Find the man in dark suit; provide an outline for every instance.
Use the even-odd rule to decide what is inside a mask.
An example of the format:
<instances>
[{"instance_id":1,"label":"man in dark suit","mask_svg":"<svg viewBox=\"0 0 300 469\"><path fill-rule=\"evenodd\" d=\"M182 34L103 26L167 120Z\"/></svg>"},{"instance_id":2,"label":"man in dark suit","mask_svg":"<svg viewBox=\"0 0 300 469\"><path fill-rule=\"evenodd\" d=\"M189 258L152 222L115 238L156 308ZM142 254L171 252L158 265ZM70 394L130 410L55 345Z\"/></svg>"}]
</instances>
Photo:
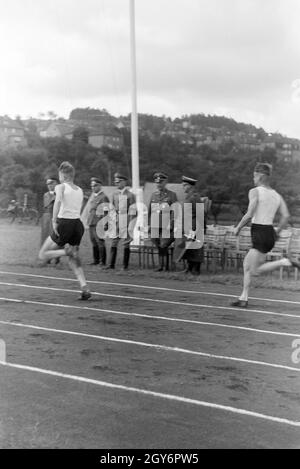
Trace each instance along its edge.
<instances>
[{"instance_id":1,"label":"man in dark suit","mask_svg":"<svg viewBox=\"0 0 300 469\"><path fill-rule=\"evenodd\" d=\"M151 242L158 248L159 258L159 266L157 271L169 270L169 258L168 249L174 240L174 211L170 210L170 207L177 202L177 198L176 193L166 188L166 185L168 181L168 176L162 172L156 172L153 177L154 181L156 184L156 191L152 193L150 200L148 211L148 224L150 231Z\"/></svg>"},{"instance_id":2,"label":"man in dark suit","mask_svg":"<svg viewBox=\"0 0 300 469\"><path fill-rule=\"evenodd\" d=\"M116 236L112 239L109 268L114 270L115 266L118 246L121 240L123 247L123 269L127 270L129 265L130 253L130 244L132 240L132 233L137 214L136 211L136 200L135 196L127 187L127 179L123 174L116 173L114 177L114 183L118 189L113 193L112 202L115 210L116 220Z\"/></svg>"},{"instance_id":3,"label":"man in dark suit","mask_svg":"<svg viewBox=\"0 0 300 469\"><path fill-rule=\"evenodd\" d=\"M102 187L102 183L100 179L96 177L92 177L90 181L92 193L87 203L88 205L88 211L87 224L89 228L90 238L93 248L93 261L90 265L96 265L105 266L106 262L106 252L105 239L98 236L96 229L98 223L102 218L106 216L109 210L109 200L105 193L103 192Z\"/></svg>"}]
</instances>

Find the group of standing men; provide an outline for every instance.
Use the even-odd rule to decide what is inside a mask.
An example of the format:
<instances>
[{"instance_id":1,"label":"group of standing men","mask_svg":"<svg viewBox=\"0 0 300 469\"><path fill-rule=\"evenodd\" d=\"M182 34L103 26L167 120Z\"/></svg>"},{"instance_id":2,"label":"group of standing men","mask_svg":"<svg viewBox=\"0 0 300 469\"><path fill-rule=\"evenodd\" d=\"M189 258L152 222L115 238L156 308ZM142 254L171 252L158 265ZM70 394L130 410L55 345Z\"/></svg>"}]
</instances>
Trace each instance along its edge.
<instances>
[{"instance_id":1,"label":"group of standing men","mask_svg":"<svg viewBox=\"0 0 300 469\"><path fill-rule=\"evenodd\" d=\"M133 238L132 234L137 215L135 195L127 188L128 180L123 174L115 173L114 182L116 189L112 195L111 202L103 190L101 179L94 177L90 179L91 194L84 209L85 225L88 227L93 257L91 265L98 265L102 269L115 269L118 248L121 243L123 250L122 269L127 270L129 265L130 255L130 244ZM176 215L170 208L179 203L175 192L167 189L168 177L164 172L156 172L153 177L156 189L151 195L148 207L148 218L149 234L152 244L158 249L159 263L157 271L170 270L169 248L174 243L176 227L175 221ZM184 207L188 205L191 209L191 222L190 230L196 239L197 212L196 207L199 203L204 205L205 220L208 210L208 198L202 198L196 190L196 180L182 175L182 184L184 195L181 216L184 220ZM48 192L44 194L44 211L42 219L42 244L51 230L52 213L55 199L55 187L58 182L55 178L47 179ZM203 260L203 248L197 246L194 242L193 249L184 249L186 240L182 232L177 243L178 247L183 246L181 258L186 260L187 264L186 272L196 275L200 273L200 267ZM105 238L109 225L108 220L113 212L115 217L115 232L111 240L109 257L107 253ZM164 218L164 213L169 213L169 217ZM121 222L125 218L125 224Z\"/></svg>"},{"instance_id":2,"label":"group of standing men","mask_svg":"<svg viewBox=\"0 0 300 469\"><path fill-rule=\"evenodd\" d=\"M109 200L103 191L101 181L95 177L91 178L92 193L88 201L86 209L88 213L87 222L89 229L91 242L93 247L93 265L99 264L102 268L111 269L115 268L118 246L120 242L123 246L123 270L127 270L129 265L130 251L130 244L133 238L133 229L137 218L136 197L127 187L127 178L117 172L114 182L117 189L112 196L112 206L110 206ZM148 208L148 220L149 234L153 245L158 249L159 261L157 271L170 270L169 249L175 240L175 227L176 211L170 209L178 202L176 193L166 188L168 177L165 173L158 172L153 175L156 189L151 196ZM197 214L196 205L204 204L206 215L208 210L207 198L202 198L195 190L196 180L183 176L182 181L184 193L184 203L180 206L185 207L187 203L191 208L191 224L190 229L196 237ZM194 274L200 274L200 266L203 260L203 250L202 245L197 249L186 249L180 258L188 260L186 272ZM115 226L116 230L111 242L109 262L106 267L105 231L109 228L107 221L111 208L114 214L116 222ZM103 218L105 222L100 229L96 228ZM180 217L184 218L184 207ZM163 216L166 211L167 217ZM180 238L183 243L182 234ZM166 226L163 225L166 219Z\"/></svg>"},{"instance_id":3,"label":"group of standing men","mask_svg":"<svg viewBox=\"0 0 300 469\"><path fill-rule=\"evenodd\" d=\"M112 196L112 207L111 206L108 196L103 192L101 179L94 177L91 178L91 186L92 192L88 201L86 209L87 215L87 225L89 229L90 238L93 248L93 260L92 265L99 265L103 268L114 269L116 262L118 245L123 244L123 269L128 270L130 254L130 244L132 240L128 228L131 223L136 217L136 200L135 196L127 187L127 178L119 173L115 173L114 182L116 189ZM105 240L105 232L109 229L108 218L112 208L115 216L116 224L115 236L113 236L111 243L109 262L106 267L106 257L107 259ZM103 223L99 235L97 226L103 219ZM125 225L119 223L123 216L125 219Z\"/></svg>"},{"instance_id":4,"label":"group of standing men","mask_svg":"<svg viewBox=\"0 0 300 469\"><path fill-rule=\"evenodd\" d=\"M188 265L188 272L199 273L203 255L201 236L204 237L207 200L200 197L195 190L196 180L183 176L182 181L185 196L180 218L184 220L188 218L188 232L184 224L179 226L179 236L174 234L177 229L174 206L178 207L176 194L166 188L168 177L163 173L154 173L154 181L157 186L150 199L148 214L151 240L158 249L160 261L159 270L169 270L168 248L175 239L180 239L179 247L182 253L177 258L186 258ZM248 307L248 298L252 277L282 267L295 267L300 270L300 261L287 257L271 262L266 262L267 253L271 251L282 230L286 226L289 219L289 213L284 200L270 185L272 167L267 163L258 163L254 169L253 178L255 187L250 190L248 210L234 230L237 236L242 228L251 220L251 230L252 246L244 260L244 281L242 295L231 304L235 307L244 308ZM51 232L42 245L39 254L40 259L47 262L67 255L69 264L80 284L81 291L80 300L89 300L91 296L81 264L79 253L79 247L84 231L81 215L84 197L82 189L74 183L75 169L69 162L63 162L59 169L59 184L55 186L56 180L48 180L49 193L45 194L43 223L50 221ZM127 270L129 261L129 245L131 241L130 223L135 221L136 215L135 197L126 187L127 178L117 174L115 180L117 191L112 195L116 218L116 230L112 240L109 268L114 268L118 244L121 238L124 246L123 267ZM108 197L103 193L101 181L95 178L91 178L92 193L89 199L87 209L90 235L93 245L94 263L105 263L106 257L104 237L98 235L98 224L104 219L104 232L107 227L105 217L110 210ZM200 216L204 221L197 234L197 220L200 206ZM281 213L278 227L274 229L273 222L277 212ZM120 222L125 214L126 225ZM97 211L101 200L101 212ZM125 228L125 235L120 228ZM164 218L166 212L170 215ZM131 208L135 207L134 213Z\"/></svg>"},{"instance_id":5,"label":"group of standing men","mask_svg":"<svg viewBox=\"0 0 300 469\"><path fill-rule=\"evenodd\" d=\"M186 273L191 273L195 275L200 274L200 268L203 261L203 248L197 228L203 231L202 238L206 227L206 220L209 208L209 201L207 197L201 197L196 190L196 186L197 180L182 175L182 186L184 194L183 203L179 205L176 193L166 188L168 181L168 177L165 173L159 172L154 174L154 181L156 184L156 189L151 196L148 211L148 223L150 235L153 244L158 248L159 260L159 264L158 271L169 270L169 247L175 242L175 247L181 251L179 258L186 260L187 264ZM203 206L202 213L197 210L198 206ZM170 211L171 206L175 207L175 210ZM181 222L176 226L177 219ZM164 213L170 215L164 218ZM186 245L189 240L189 246ZM179 228L180 232L176 233ZM180 208L179 213L176 213Z\"/></svg>"}]
</instances>

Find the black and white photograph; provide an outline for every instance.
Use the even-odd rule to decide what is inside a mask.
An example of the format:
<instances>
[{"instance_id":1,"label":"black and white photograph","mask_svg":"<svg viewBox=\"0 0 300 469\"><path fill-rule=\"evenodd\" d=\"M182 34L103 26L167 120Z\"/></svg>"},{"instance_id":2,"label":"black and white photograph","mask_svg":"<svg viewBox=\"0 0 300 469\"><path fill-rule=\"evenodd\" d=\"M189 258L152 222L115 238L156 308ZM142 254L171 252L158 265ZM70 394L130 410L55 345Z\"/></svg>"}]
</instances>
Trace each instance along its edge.
<instances>
[{"instance_id":1,"label":"black and white photograph","mask_svg":"<svg viewBox=\"0 0 300 469\"><path fill-rule=\"evenodd\" d=\"M0 450L96 450L84 466L118 465L130 467L152 464L201 466L203 449L300 449L300 0L7 0L0 0Z\"/></svg>"}]
</instances>

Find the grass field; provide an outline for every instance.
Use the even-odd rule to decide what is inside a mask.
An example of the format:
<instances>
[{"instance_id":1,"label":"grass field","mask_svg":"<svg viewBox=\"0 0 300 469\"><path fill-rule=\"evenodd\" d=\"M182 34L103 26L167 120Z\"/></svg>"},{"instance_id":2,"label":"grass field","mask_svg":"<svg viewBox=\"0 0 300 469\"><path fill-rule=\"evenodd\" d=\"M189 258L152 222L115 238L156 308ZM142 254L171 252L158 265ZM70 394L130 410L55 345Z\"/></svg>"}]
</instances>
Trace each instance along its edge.
<instances>
[{"instance_id":1,"label":"grass field","mask_svg":"<svg viewBox=\"0 0 300 469\"><path fill-rule=\"evenodd\" d=\"M300 283L287 276L281 282L276 274L258 281L253 291L248 310L234 309L229 306L230 300L240 292L241 273L231 272L212 275L205 271L199 278L187 279L180 273L158 273L137 269L135 257L130 271L102 272L96 267L84 265L93 294L92 300L83 304L77 301L78 287L65 261L58 268L38 266L37 257L40 232L37 226L0 223L0 340L6 344L6 360L0 358L0 448L287 448L300 448L299 365L293 342L300 339ZM86 235L81 249L85 263L91 262L91 250Z\"/></svg>"},{"instance_id":2,"label":"grass field","mask_svg":"<svg viewBox=\"0 0 300 469\"><path fill-rule=\"evenodd\" d=\"M4 265L26 267L30 266L38 268L40 264L37 257L40 244L40 227L35 225L10 224L0 220L0 244L1 264ZM294 281L293 271L285 270L284 280L280 280L278 272L262 277L254 281L254 288L262 286L268 288L292 291L299 291L300 281ZM188 279L190 283L200 284L207 283L215 283L225 285L241 285L242 277L242 271L237 272L232 270L225 273L220 269L216 274L208 273L205 268L202 268L202 276ZM130 265L131 269L127 272L123 272L117 268L114 274L121 277L143 277L157 279L157 278L166 279L182 282L184 277L177 272L159 273L146 269L138 269L138 258L134 253L130 260ZM83 238L81 246L81 254L86 272L95 274L99 269L88 265L92 260L92 251L87 231ZM68 268L66 259L62 259L62 264L54 269L59 270ZM118 254L117 264L121 267L121 260L122 254L120 250Z\"/></svg>"}]
</instances>

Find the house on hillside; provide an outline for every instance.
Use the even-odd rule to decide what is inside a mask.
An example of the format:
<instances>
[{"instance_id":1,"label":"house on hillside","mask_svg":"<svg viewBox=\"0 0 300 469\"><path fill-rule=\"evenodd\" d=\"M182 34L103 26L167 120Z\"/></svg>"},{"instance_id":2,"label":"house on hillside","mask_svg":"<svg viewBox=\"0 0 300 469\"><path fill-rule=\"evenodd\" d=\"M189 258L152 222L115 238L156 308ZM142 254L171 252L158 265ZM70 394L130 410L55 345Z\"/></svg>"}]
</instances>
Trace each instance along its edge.
<instances>
[{"instance_id":1,"label":"house on hillside","mask_svg":"<svg viewBox=\"0 0 300 469\"><path fill-rule=\"evenodd\" d=\"M287 162L289 162L293 163L297 161L300 161L300 145L299 143L289 139L286 139L279 147L277 150L277 156Z\"/></svg>"},{"instance_id":2,"label":"house on hillside","mask_svg":"<svg viewBox=\"0 0 300 469\"><path fill-rule=\"evenodd\" d=\"M47 129L51 122L52 121L42 120L36 120L32 119L31 121L24 121L26 127L28 128L29 125L33 126L37 129L36 130L40 137L44 137L44 133Z\"/></svg>"},{"instance_id":3,"label":"house on hillside","mask_svg":"<svg viewBox=\"0 0 300 469\"><path fill-rule=\"evenodd\" d=\"M116 150L122 150L123 146L123 136L116 128L112 127L102 126L104 127L100 127L88 128L89 136L88 140L89 144L96 148L107 147Z\"/></svg>"},{"instance_id":4,"label":"house on hillside","mask_svg":"<svg viewBox=\"0 0 300 469\"><path fill-rule=\"evenodd\" d=\"M240 138L239 147L245 150L256 151L261 151L261 141L256 138L248 135L241 139Z\"/></svg>"},{"instance_id":5,"label":"house on hillside","mask_svg":"<svg viewBox=\"0 0 300 469\"><path fill-rule=\"evenodd\" d=\"M121 150L123 147L123 137L119 130L112 126L90 125L86 122L73 121L62 122L52 121L45 129L40 132L40 136L45 138L50 137L63 137L72 140L74 130L79 127L83 127L87 129L89 135L88 138L88 143L96 148L100 148L105 146L115 150Z\"/></svg>"},{"instance_id":6,"label":"house on hillside","mask_svg":"<svg viewBox=\"0 0 300 469\"><path fill-rule=\"evenodd\" d=\"M269 135L263 140L262 145L262 150L265 150L263 149L268 148L276 150L277 145L278 141L279 140L275 137L271 135Z\"/></svg>"},{"instance_id":7,"label":"house on hillside","mask_svg":"<svg viewBox=\"0 0 300 469\"><path fill-rule=\"evenodd\" d=\"M8 117L9 116L0 117L0 145L11 145L15 146L20 145L26 145L27 143L25 136L25 131L22 122L18 120L14 120Z\"/></svg>"},{"instance_id":8,"label":"house on hillside","mask_svg":"<svg viewBox=\"0 0 300 469\"><path fill-rule=\"evenodd\" d=\"M72 139L73 133L73 131L75 127L73 124L67 123L63 123L55 121L51 121L46 128L40 131L40 136L44 138L51 137L64 137L70 139Z\"/></svg>"}]
</instances>

